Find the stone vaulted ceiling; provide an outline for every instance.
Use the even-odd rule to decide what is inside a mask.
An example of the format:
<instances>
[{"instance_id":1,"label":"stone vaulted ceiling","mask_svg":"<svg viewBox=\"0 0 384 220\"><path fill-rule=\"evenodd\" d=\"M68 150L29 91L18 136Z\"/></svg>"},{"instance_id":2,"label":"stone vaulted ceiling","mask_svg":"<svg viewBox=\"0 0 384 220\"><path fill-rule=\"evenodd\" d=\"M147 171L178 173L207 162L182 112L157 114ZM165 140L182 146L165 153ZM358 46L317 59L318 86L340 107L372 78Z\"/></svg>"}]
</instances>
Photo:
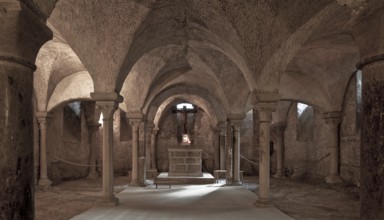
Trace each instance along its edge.
<instances>
[{"instance_id":1,"label":"stone vaulted ceiling","mask_svg":"<svg viewBox=\"0 0 384 220\"><path fill-rule=\"evenodd\" d=\"M35 87L37 103L39 111L49 110L67 101L90 99L90 92L118 92L124 97L124 102L119 106L125 111L140 111L154 118L159 107L165 102L181 99L195 103L200 103L202 108L211 113L217 114L213 121L222 120L225 115L246 113L251 107L252 93L265 92L279 92L284 100L297 100L312 104L326 111L337 110L341 107L344 90L359 58L359 52L349 31L353 14L350 9L333 0L308 1L304 0L265 0L261 1L207 0L82 0L38 1L26 1L34 2L48 18L49 25L56 36L42 48L36 61L38 68L35 75ZM330 96L336 93L340 95L335 98Z\"/></svg>"}]
</instances>

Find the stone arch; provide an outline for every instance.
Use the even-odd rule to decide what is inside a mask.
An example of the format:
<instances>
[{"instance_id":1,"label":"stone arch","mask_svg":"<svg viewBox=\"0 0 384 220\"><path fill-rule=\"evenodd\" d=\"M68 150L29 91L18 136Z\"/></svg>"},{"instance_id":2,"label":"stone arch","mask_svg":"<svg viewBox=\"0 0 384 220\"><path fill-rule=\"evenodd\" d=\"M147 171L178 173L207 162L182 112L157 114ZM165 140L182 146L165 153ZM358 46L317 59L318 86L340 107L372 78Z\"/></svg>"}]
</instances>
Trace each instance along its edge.
<instances>
[{"instance_id":1,"label":"stone arch","mask_svg":"<svg viewBox=\"0 0 384 220\"><path fill-rule=\"evenodd\" d=\"M64 92L63 84L67 85L71 84L67 81L76 82L76 80L85 80L85 87L83 88L78 86L76 89L85 90L93 91L93 82L85 68L75 53L69 46L69 45L59 40L56 37L44 45L39 52L36 61L37 69L34 75L34 89L37 99L37 106L39 111L46 111L53 95L56 100L59 93L57 87L60 86L60 92ZM78 91L74 90L71 92L74 93ZM92 83L92 89L90 90L90 86ZM88 74L88 77L84 76Z\"/></svg>"},{"instance_id":2,"label":"stone arch","mask_svg":"<svg viewBox=\"0 0 384 220\"><path fill-rule=\"evenodd\" d=\"M190 87L184 84L177 84L164 90L156 96L151 99L151 100L147 102L143 109L143 113L146 113L146 117L149 119L154 119L159 106L168 98L177 95L184 94L195 95L204 99L208 102L215 113L216 113L218 121L225 121L227 113L225 106L215 97L209 92L202 88L196 87Z\"/></svg>"},{"instance_id":3,"label":"stone arch","mask_svg":"<svg viewBox=\"0 0 384 220\"><path fill-rule=\"evenodd\" d=\"M91 100L90 94L93 90L93 85L92 80L88 73L84 71L83 72L79 72L71 75L63 79L56 87L54 91L51 96L47 105L47 112L64 102L66 102L69 100L75 100L79 99L86 100Z\"/></svg>"},{"instance_id":4,"label":"stone arch","mask_svg":"<svg viewBox=\"0 0 384 220\"><path fill-rule=\"evenodd\" d=\"M217 124L218 121L214 111L207 101L207 100L196 95L185 94L181 94L179 95L175 95L170 97L163 101L163 103L158 106L158 109L153 119L151 118L147 118L148 121L152 121L157 128L164 112L175 104L182 101L185 101L195 105L203 109L203 111L207 113L213 126Z\"/></svg>"}]
</instances>

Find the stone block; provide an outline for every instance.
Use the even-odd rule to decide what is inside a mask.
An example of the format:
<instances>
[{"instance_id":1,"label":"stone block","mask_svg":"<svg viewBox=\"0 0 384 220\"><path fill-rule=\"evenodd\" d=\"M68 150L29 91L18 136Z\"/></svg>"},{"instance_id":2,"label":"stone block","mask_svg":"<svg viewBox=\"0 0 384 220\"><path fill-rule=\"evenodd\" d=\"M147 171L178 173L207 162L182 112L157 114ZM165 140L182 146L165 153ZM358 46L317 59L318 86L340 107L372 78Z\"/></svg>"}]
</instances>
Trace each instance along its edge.
<instances>
[{"instance_id":1,"label":"stone block","mask_svg":"<svg viewBox=\"0 0 384 220\"><path fill-rule=\"evenodd\" d=\"M186 158L186 164L199 164L199 159L197 158ZM201 165L201 162L200 163Z\"/></svg>"},{"instance_id":2,"label":"stone block","mask_svg":"<svg viewBox=\"0 0 384 220\"><path fill-rule=\"evenodd\" d=\"M187 157L186 152L180 151L182 152L176 151L174 152L172 153L174 153L174 157L186 157L186 155Z\"/></svg>"},{"instance_id":3,"label":"stone block","mask_svg":"<svg viewBox=\"0 0 384 220\"><path fill-rule=\"evenodd\" d=\"M174 165L175 170L178 171L187 171L187 166L185 165Z\"/></svg>"},{"instance_id":4,"label":"stone block","mask_svg":"<svg viewBox=\"0 0 384 220\"><path fill-rule=\"evenodd\" d=\"M199 157L200 159L201 155L201 151L199 152L193 151L189 151L188 153L188 157Z\"/></svg>"},{"instance_id":5,"label":"stone block","mask_svg":"<svg viewBox=\"0 0 384 220\"><path fill-rule=\"evenodd\" d=\"M188 171L194 171L192 172L197 171L201 171L201 165L188 165Z\"/></svg>"},{"instance_id":6,"label":"stone block","mask_svg":"<svg viewBox=\"0 0 384 220\"><path fill-rule=\"evenodd\" d=\"M185 158L170 158L171 165L172 164L185 164Z\"/></svg>"}]
</instances>

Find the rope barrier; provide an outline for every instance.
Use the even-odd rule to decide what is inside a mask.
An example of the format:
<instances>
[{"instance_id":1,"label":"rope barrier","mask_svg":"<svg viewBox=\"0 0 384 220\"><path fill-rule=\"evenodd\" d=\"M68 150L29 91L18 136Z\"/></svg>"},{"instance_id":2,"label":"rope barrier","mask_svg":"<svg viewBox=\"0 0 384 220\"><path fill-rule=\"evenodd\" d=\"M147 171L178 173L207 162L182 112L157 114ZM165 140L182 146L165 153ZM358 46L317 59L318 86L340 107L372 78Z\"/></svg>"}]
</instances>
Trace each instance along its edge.
<instances>
[{"instance_id":1,"label":"rope barrier","mask_svg":"<svg viewBox=\"0 0 384 220\"><path fill-rule=\"evenodd\" d=\"M257 165L259 164L255 162L248 159L242 155L240 153L240 157L245 160L255 165Z\"/></svg>"},{"instance_id":2,"label":"rope barrier","mask_svg":"<svg viewBox=\"0 0 384 220\"><path fill-rule=\"evenodd\" d=\"M73 165L77 166L92 167L101 167L101 165L90 165L77 163L68 161L57 157L49 153L47 153L48 155L57 160L60 161Z\"/></svg>"},{"instance_id":3,"label":"rope barrier","mask_svg":"<svg viewBox=\"0 0 384 220\"><path fill-rule=\"evenodd\" d=\"M300 167L292 168L295 170L300 169L304 169L312 165L314 165L318 163L330 155L330 153L327 153L326 155L316 161L310 163L302 167ZM240 153L240 157L245 160L255 165L259 165L259 164L255 162L248 159L242 155Z\"/></svg>"},{"instance_id":4,"label":"rope barrier","mask_svg":"<svg viewBox=\"0 0 384 220\"><path fill-rule=\"evenodd\" d=\"M326 155L316 161L309 163L306 165L302 167L293 167L294 170L300 169L304 169L310 166L314 165L318 163L330 155L330 153L327 153Z\"/></svg>"}]
</instances>

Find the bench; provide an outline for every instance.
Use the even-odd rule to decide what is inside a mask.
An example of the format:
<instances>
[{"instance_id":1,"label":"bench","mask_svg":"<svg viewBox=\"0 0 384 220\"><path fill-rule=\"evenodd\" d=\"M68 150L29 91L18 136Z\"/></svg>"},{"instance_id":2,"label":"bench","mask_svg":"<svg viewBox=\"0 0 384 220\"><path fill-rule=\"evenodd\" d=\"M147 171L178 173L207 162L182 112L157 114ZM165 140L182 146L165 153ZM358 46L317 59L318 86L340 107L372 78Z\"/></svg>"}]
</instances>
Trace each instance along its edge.
<instances>
[{"instance_id":1,"label":"bench","mask_svg":"<svg viewBox=\"0 0 384 220\"><path fill-rule=\"evenodd\" d=\"M158 185L169 185L169 189L171 189L171 184L174 184L174 181L170 180L164 179L155 178L154 181L155 186L156 184L156 189L158 189Z\"/></svg>"},{"instance_id":2,"label":"bench","mask_svg":"<svg viewBox=\"0 0 384 220\"><path fill-rule=\"evenodd\" d=\"M214 170L214 173L215 183L218 183L219 181L219 174L222 173L226 173L226 170Z\"/></svg>"}]
</instances>

